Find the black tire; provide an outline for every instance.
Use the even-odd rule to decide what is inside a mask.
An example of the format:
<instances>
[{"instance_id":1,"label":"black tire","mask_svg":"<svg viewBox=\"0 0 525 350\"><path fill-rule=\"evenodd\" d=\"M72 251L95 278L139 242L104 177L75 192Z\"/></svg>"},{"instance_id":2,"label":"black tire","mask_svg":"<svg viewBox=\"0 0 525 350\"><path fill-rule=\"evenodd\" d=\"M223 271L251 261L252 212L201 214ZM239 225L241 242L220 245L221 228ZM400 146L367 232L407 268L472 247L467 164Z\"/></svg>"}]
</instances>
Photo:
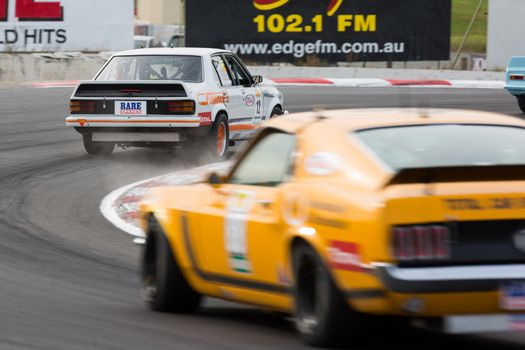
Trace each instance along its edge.
<instances>
[{"instance_id":1,"label":"black tire","mask_svg":"<svg viewBox=\"0 0 525 350\"><path fill-rule=\"evenodd\" d=\"M275 106L272 110L272 111L270 115L269 119L272 119L279 116L283 115L284 112L283 111L279 106Z\"/></svg>"},{"instance_id":2,"label":"black tire","mask_svg":"<svg viewBox=\"0 0 525 350\"><path fill-rule=\"evenodd\" d=\"M89 134L83 136L83 141L84 147L87 153L91 155L102 156L107 156L113 153L115 146L115 142L96 142L92 141L92 136L93 135Z\"/></svg>"},{"instance_id":3,"label":"black tire","mask_svg":"<svg viewBox=\"0 0 525 350\"><path fill-rule=\"evenodd\" d=\"M362 331L363 327L360 317L351 310L335 285L323 262L312 248L305 244L298 244L293 251L293 264L295 281L294 292L296 326L304 341L309 345L323 347L335 347L354 342L363 335Z\"/></svg>"},{"instance_id":4,"label":"black tire","mask_svg":"<svg viewBox=\"0 0 525 350\"><path fill-rule=\"evenodd\" d=\"M521 95L523 96L518 96L517 98L519 107L524 114L525 112L525 96Z\"/></svg>"},{"instance_id":5,"label":"black tire","mask_svg":"<svg viewBox=\"0 0 525 350\"><path fill-rule=\"evenodd\" d=\"M194 291L185 278L177 263L176 259L164 234L157 221L151 217L149 224L149 230L145 245L143 249L142 262L142 272L143 294L146 301L152 310L163 312L190 313L194 312L199 308L202 296Z\"/></svg>"},{"instance_id":6,"label":"black tire","mask_svg":"<svg viewBox=\"0 0 525 350\"><path fill-rule=\"evenodd\" d=\"M227 158L229 153L230 136L228 120L227 116L223 113L219 113L216 118L212 128L210 131L207 142L207 149L208 153L213 159L218 160L223 160Z\"/></svg>"}]
</instances>

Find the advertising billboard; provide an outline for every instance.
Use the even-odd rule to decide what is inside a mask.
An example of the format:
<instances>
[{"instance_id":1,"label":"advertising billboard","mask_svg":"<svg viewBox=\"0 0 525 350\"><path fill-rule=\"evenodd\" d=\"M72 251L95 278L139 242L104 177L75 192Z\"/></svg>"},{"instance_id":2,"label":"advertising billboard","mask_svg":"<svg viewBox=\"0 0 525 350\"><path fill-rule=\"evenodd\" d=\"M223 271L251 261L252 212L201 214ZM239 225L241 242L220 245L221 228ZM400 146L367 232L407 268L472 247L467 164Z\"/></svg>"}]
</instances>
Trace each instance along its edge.
<instances>
[{"instance_id":1,"label":"advertising billboard","mask_svg":"<svg viewBox=\"0 0 525 350\"><path fill-rule=\"evenodd\" d=\"M35 52L80 51L90 52L107 51L114 51L133 48L134 1L126 0L53 0L48 1L34 0L0 0L0 52Z\"/></svg>"},{"instance_id":2,"label":"advertising billboard","mask_svg":"<svg viewBox=\"0 0 525 350\"><path fill-rule=\"evenodd\" d=\"M187 46L215 47L231 50L246 58L262 62L293 62L313 56L328 62L345 61L405 61L428 60L449 60L450 49L451 0L220 0L191 0L186 3Z\"/></svg>"}]
</instances>

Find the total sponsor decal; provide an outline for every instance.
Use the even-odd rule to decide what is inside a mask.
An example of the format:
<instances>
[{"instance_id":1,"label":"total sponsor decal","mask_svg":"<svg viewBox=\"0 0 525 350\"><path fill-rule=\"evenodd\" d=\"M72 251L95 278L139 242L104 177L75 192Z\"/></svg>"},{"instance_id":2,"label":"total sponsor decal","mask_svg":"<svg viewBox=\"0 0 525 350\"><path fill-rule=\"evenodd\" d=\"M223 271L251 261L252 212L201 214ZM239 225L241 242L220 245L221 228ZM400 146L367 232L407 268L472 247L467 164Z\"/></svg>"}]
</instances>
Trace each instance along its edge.
<instances>
[{"instance_id":1,"label":"total sponsor decal","mask_svg":"<svg viewBox=\"0 0 525 350\"><path fill-rule=\"evenodd\" d=\"M360 251L360 246L354 243L338 241L331 241L328 248L328 257L330 265L333 269L357 272L363 271L362 265L362 261Z\"/></svg>"},{"instance_id":2,"label":"total sponsor decal","mask_svg":"<svg viewBox=\"0 0 525 350\"><path fill-rule=\"evenodd\" d=\"M212 113L210 112L203 112L198 114L200 121L200 125L203 126L208 126L212 124Z\"/></svg>"},{"instance_id":3,"label":"total sponsor decal","mask_svg":"<svg viewBox=\"0 0 525 350\"><path fill-rule=\"evenodd\" d=\"M523 209L525 208L525 197L521 197L502 197L480 198L447 198L442 200L445 208L449 210L456 211L479 210L500 210Z\"/></svg>"}]
</instances>

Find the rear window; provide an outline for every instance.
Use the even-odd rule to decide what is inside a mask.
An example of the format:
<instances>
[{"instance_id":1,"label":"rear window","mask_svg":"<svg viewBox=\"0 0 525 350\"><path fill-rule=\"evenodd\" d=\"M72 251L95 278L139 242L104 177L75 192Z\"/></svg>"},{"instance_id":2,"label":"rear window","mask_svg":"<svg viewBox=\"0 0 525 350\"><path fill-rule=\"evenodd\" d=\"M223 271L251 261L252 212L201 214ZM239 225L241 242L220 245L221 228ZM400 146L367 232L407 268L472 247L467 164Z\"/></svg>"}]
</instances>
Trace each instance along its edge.
<instances>
[{"instance_id":1,"label":"rear window","mask_svg":"<svg viewBox=\"0 0 525 350\"><path fill-rule=\"evenodd\" d=\"M356 132L357 138L378 158L389 167L396 171L401 169L414 168L495 165L520 165L525 164L525 128L485 125L448 125L433 125L392 127L364 130Z\"/></svg>"},{"instance_id":2,"label":"rear window","mask_svg":"<svg viewBox=\"0 0 525 350\"><path fill-rule=\"evenodd\" d=\"M121 56L113 57L100 74L94 79L100 81L108 81L161 80L172 81L177 80L192 83L203 82L202 65L202 60L200 56L164 55L155 56L149 55L147 56Z\"/></svg>"}]
</instances>

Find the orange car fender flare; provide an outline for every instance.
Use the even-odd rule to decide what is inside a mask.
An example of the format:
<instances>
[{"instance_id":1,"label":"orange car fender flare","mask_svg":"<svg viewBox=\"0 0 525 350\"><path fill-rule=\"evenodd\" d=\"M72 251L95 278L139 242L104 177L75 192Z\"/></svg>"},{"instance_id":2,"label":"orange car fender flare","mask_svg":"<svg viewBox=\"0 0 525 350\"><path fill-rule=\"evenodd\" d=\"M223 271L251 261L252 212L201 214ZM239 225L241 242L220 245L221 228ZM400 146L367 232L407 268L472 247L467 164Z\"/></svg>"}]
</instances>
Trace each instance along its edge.
<instances>
[{"instance_id":1,"label":"orange car fender flare","mask_svg":"<svg viewBox=\"0 0 525 350\"><path fill-rule=\"evenodd\" d=\"M174 255L175 255L180 268L187 281L194 290L200 293L210 295L214 295L213 288L210 287L206 280L199 275L197 266L195 266L193 261L192 252L187 249L187 242L183 231L187 224L187 214L184 212L179 212L175 216L173 212L168 215L166 210L157 208L149 212L149 216L153 216L159 224L163 232Z\"/></svg>"},{"instance_id":2,"label":"orange car fender flare","mask_svg":"<svg viewBox=\"0 0 525 350\"><path fill-rule=\"evenodd\" d=\"M342 287L339 274L332 268L327 255L326 242L313 227L291 227L287 232L285 238L286 249L285 250L285 257L287 264L287 271L293 282L295 277L293 272L292 259L292 252L295 244L302 241L304 243L310 246L318 255L325 266L333 281L339 290L346 295L350 295L353 293Z\"/></svg>"},{"instance_id":3,"label":"orange car fender flare","mask_svg":"<svg viewBox=\"0 0 525 350\"><path fill-rule=\"evenodd\" d=\"M185 269L190 266L190 262L187 255L181 247L183 247L182 234L180 229L181 225L177 222L171 222L171 221L165 209L159 209L153 210L149 213L149 216L153 216L160 226L173 252L177 257L178 262L182 265L181 268ZM175 217L178 218L179 216Z\"/></svg>"},{"instance_id":4,"label":"orange car fender flare","mask_svg":"<svg viewBox=\"0 0 525 350\"><path fill-rule=\"evenodd\" d=\"M307 244L313 248L317 253L326 265L326 257L323 251L323 242L322 238L318 235L316 230L309 227L291 226L287 231L284 238L285 244L285 259L287 268L289 275L293 277L292 255L294 244L301 241Z\"/></svg>"}]
</instances>

